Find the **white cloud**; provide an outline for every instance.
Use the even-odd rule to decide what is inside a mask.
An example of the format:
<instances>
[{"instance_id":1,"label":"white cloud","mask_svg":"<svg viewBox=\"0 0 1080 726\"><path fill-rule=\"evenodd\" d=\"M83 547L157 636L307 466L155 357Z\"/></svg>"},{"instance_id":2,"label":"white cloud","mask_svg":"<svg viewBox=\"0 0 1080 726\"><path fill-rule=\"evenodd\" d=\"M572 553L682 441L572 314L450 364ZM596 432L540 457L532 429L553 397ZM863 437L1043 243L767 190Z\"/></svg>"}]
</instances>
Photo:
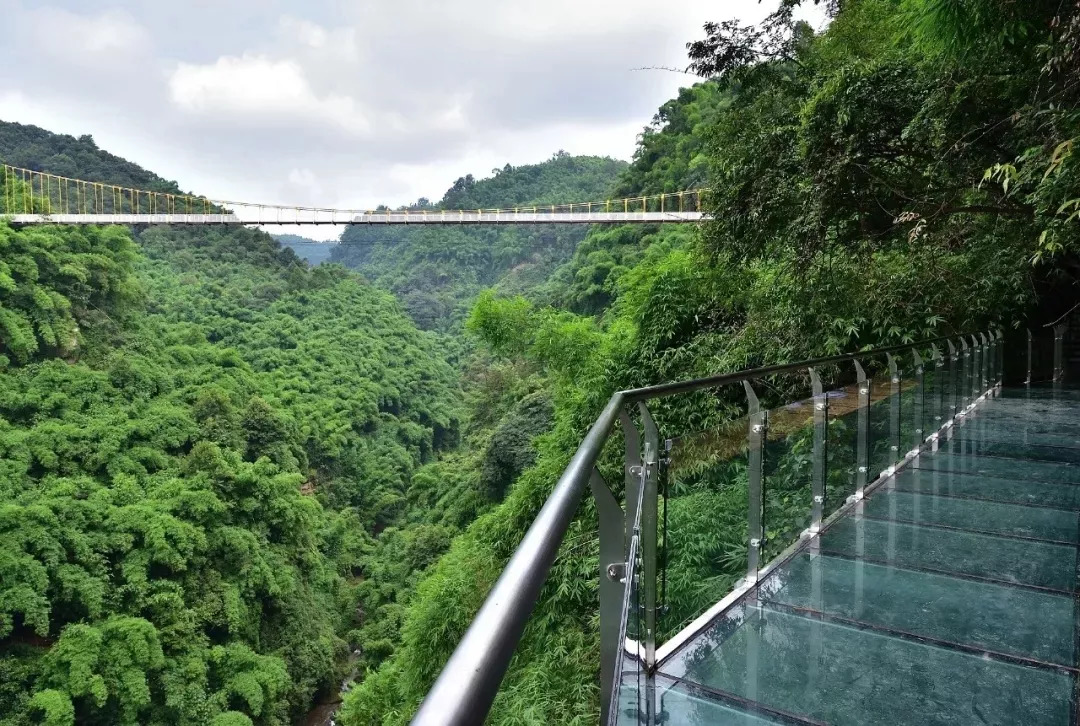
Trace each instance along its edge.
<instances>
[{"instance_id":1,"label":"white cloud","mask_svg":"<svg viewBox=\"0 0 1080 726\"><path fill-rule=\"evenodd\" d=\"M171 102L180 110L193 115L214 117L227 116L236 122L258 126L278 126L285 122L317 122L327 124L352 135L364 135L371 130L365 113L351 96L332 93L320 96L314 92L300 64L291 59L275 60L263 55L246 54L242 56L224 56L209 64L179 64L168 81Z\"/></svg>"},{"instance_id":2,"label":"white cloud","mask_svg":"<svg viewBox=\"0 0 1080 726\"><path fill-rule=\"evenodd\" d=\"M322 48L326 46L330 35L324 28L312 22L286 15L279 18L279 26L285 34L290 35L302 43L313 48Z\"/></svg>"},{"instance_id":3,"label":"white cloud","mask_svg":"<svg viewBox=\"0 0 1080 726\"><path fill-rule=\"evenodd\" d=\"M29 13L26 20L28 32L42 51L51 55L81 62L118 62L149 51L151 47L151 36L147 29L126 13L116 10L110 10L93 16L79 14L56 8L42 7Z\"/></svg>"},{"instance_id":4,"label":"white cloud","mask_svg":"<svg viewBox=\"0 0 1080 726\"><path fill-rule=\"evenodd\" d=\"M0 0L6 33L0 48L0 119L35 123L66 134L92 134L101 146L207 196L264 203L363 208L439 197L461 175L486 176L493 167L540 162L561 148L573 153L631 157L636 135L663 103L696 79L672 73L631 70L643 66L685 66L685 43L700 37L702 23L736 16L749 21L768 12L777 0L682 0L673 6L659 6L651 0L279 0L197 0L181 13L174 5L136 0L108 0L106 11L89 10L87 0Z\"/></svg>"},{"instance_id":5,"label":"white cloud","mask_svg":"<svg viewBox=\"0 0 1080 726\"><path fill-rule=\"evenodd\" d=\"M460 94L457 98L453 99L448 106L434 113L431 117L430 124L432 128L445 130L464 131L470 126L466 114L466 108L469 102L469 94Z\"/></svg>"},{"instance_id":6,"label":"white cloud","mask_svg":"<svg viewBox=\"0 0 1080 726\"><path fill-rule=\"evenodd\" d=\"M328 60L347 63L356 63L360 57L357 29L353 27L343 27L328 29L312 21L289 15L282 15L278 20L278 30L282 42L287 45L294 45Z\"/></svg>"},{"instance_id":7,"label":"white cloud","mask_svg":"<svg viewBox=\"0 0 1080 726\"><path fill-rule=\"evenodd\" d=\"M288 180L290 184L300 187L311 188L316 187L317 185L314 173L309 169L297 169L293 168L288 175Z\"/></svg>"},{"instance_id":8,"label":"white cloud","mask_svg":"<svg viewBox=\"0 0 1080 726\"><path fill-rule=\"evenodd\" d=\"M322 184L314 171L309 168L292 168L287 175L287 181L282 191L282 198L295 199L297 204L308 206L321 206L324 202L325 196Z\"/></svg>"}]
</instances>

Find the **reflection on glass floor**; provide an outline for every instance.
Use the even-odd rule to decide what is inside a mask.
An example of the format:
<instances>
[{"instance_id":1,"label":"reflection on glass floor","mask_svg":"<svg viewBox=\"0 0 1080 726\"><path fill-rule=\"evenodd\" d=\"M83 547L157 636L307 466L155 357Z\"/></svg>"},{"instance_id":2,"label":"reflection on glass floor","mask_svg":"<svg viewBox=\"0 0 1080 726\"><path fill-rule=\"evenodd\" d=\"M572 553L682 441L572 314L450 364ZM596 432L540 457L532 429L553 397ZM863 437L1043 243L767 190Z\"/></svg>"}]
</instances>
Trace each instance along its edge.
<instances>
[{"instance_id":1,"label":"reflection on glass floor","mask_svg":"<svg viewBox=\"0 0 1080 726\"><path fill-rule=\"evenodd\" d=\"M1076 724L1080 491L1080 392L1005 390L1000 398L985 402L933 452L925 452L768 575L757 588L710 623L663 661L651 686L655 707L645 706L650 687L639 673L626 672L620 699L619 724L983 724Z\"/></svg>"}]
</instances>

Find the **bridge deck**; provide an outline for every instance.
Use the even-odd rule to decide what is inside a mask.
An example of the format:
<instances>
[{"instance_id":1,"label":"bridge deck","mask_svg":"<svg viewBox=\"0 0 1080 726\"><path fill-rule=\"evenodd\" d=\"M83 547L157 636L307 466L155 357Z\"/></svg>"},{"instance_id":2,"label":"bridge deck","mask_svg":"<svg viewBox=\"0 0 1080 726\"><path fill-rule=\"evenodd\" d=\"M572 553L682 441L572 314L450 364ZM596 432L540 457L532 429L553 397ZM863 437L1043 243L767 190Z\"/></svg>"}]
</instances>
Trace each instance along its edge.
<instances>
[{"instance_id":1,"label":"bridge deck","mask_svg":"<svg viewBox=\"0 0 1080 726\"><path fill-rule=\"evenodd\" d=\"M574 212L507 212L445 211L426 213L415 212L405 213L400 212L361 214L313 210L285 216L250 214L17 214L7 216L13 224L18 226L47 224L86 225L120 224L125 225L198 225L216 224L291 225L444 225L492 224L501 225L572 224L645 224L698 222L706 218L701 212Z\"/></svg>"},{"instance_id":2,"label":"bridge deck","mask_svg":"<svg viewBox=\"0 0 1080 726\"><path fill-rule=\"evenodd\" d=\"M934 450L920 455L774 570L753 590L695 633L659 665L655 686L658 709L666 724L985 724L1076 724L1080 491L1080 393L1066 392L1005 390L1001 398L985 401ZM625 669L618 716L619 724L638 723L639 674Z\"/></svg>"}]
</instances>

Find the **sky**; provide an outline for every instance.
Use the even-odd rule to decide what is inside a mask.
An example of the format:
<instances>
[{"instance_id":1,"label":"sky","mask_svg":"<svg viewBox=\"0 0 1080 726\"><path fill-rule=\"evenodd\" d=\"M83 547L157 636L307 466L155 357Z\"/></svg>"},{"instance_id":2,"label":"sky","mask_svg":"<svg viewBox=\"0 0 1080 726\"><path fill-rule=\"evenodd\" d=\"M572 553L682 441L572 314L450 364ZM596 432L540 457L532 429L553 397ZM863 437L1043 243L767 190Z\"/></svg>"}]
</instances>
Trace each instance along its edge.
<instances>
[{"instance_id":1,"label":"sky","mask_svg":"<svg viewBox=\"0 0 1080 726\"><path fill-rule=\"evenodd\" d=\"M455 179L468 173L484 178L496 167L541 162L559 150L631 159L637 135L662 103L695 78L664 70L637 70L649 66L686 67L685 43L703 37L702 25L709 20L759 20L776 4L754 0L535 0L189 0L180 4L153 0L0 0L0 16L7 26L0 50L0 119L38 125L58 133L92 134L98 145L210 198L262 203L363 209L383 203L397 206L426 196L436 202ZM303 235L336 238L337 229L304 227Z\"/></svg>"}]
</instances>

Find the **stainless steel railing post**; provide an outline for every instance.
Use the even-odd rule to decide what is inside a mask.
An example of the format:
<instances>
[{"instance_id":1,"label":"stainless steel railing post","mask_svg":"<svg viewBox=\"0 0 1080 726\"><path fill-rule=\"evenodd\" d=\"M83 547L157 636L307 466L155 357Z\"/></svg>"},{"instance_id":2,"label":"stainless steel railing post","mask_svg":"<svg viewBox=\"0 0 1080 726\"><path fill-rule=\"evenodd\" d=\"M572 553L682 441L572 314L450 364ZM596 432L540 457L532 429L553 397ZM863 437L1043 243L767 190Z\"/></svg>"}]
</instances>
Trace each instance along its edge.
<instances>
[{"instance_id":1,"label":"stainless steel railing post","mask_svg":"<svg viewBox=\"0 0 1080 726\"><path fill-rule=\"evenodd\" d=\"M827 438L828 418L828 399L819 376L814 367L807 368L812 382L813 404L813 438L812 501L810 532L815 534L820 531L824 514L827 480L828 442Z\"/></svg>"},{"instance_id":2,"label":"stainless steel railing post","mask_svg":"<svg viewBox=\"0 0 1080 726\"><path fill-rule=\"evenodd\" d=\"M924 362L917 349L913 348L912 352L914 371L915 387L913 393L913 414L912 451L916 451L923 443L925 438L924 429L924 411L925 401L924 378Z\"/></svg>"},{"instance_id":3,"label":"stainless steel railing post","mask_svg":"<svg viewBox=\"0 0 1080 726\"><path fill-rule=\"evenodd\" d=\"M750 383L744 380L743 384L748 402L748 441L749 445L748 460L748 545L747 584L756 584L761 563L761 556L765 544L764 523L764 446L767 439L767 412L761 410L759 401Z\"/></svg>"},{"instance_id":4,"label":"stainless steel railing post","mask_svg":"<svg viewBox=\"0 0 1080 726\"><path fill-rule=\"evenodd\" d=\"M901 382L901 375L895 357L889 352L887 359L890 381L889 420L889 427L890 469L904 456L901 452L902 435Z\"/></svg>"},{"instance_id":5,"label":"stainless steel railing post","mask_svg":"<svg viewBox=\"0 0 1080 726\"><path fill-rule=\"evenodd\" d=\"M870 385L863 367L856 358L853 362L856 369L858 398L856 433L857 442L856 447L856 469L855 496L857 500L863 500L866 486L869 482L869 461L870 457L869 446L869 438L870 428L869 423Z\"/></svg>"}]
</instances>

